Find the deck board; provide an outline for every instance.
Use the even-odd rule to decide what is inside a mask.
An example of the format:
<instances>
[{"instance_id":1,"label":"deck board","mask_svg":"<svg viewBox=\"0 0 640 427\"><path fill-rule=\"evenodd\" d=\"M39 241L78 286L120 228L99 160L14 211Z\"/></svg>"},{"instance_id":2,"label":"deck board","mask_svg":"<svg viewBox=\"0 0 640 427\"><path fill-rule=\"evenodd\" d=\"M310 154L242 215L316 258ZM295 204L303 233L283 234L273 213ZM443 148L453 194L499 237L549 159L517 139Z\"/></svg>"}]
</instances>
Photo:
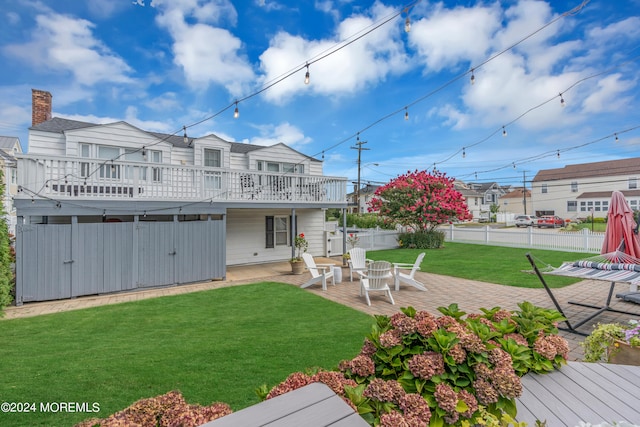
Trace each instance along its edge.
<instances>
[{"instance_id":1,"label":"deck board","mask_svg":"<svg viewBox=\"0 0 640 427\"><path fill-rule=\"evenodd\" d=\"M558 370L543 375L527 374L522 378L523 394L517 399L518 421L525 421L530 425L535 425L536 420L547 421L547 425L557 427L565 426L570 427L578 426L581 421L592 423L623 421L640 424L640 367L621 365L574 362L569 362Z\"/></svg>"},{"instance_id":2,"label":"deck board","mask_svg":"<svg viewBox=\"0 0 640 427\"><path fill-rule=\"evenodd\" d=\"M265 401L205 424L200 427L257 427L261 426L278 427L292 427L296 426L315 427L368 427L369 425L348 405L327 386L321 383L313 383L298 389Z\"/></svg>"}]
</instances>

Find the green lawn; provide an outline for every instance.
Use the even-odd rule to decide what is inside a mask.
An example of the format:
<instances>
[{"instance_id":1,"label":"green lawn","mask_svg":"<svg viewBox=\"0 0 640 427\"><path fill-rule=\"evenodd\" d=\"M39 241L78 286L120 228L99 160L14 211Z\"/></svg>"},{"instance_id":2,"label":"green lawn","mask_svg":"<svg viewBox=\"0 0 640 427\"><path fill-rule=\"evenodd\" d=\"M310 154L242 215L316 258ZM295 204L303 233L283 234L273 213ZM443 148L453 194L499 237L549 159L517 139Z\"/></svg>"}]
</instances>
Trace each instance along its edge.
<instances>
[{"instance_id":1,"label":"green lawn","mask_svg":"<svg viewBox=\"0 0 640 427\"><path fill-rule=\"evenodd\" d=\"M521 272L533 270L525 255L527 252L531 253L540 269L546 266L539 261L557 267L561 265L563 261L570 261L592 256L591 254L491 246L446 242L443 248L430 250L410 249L400 249L373 251L367 251L367 258L378 260L413 263L419 253L425 251L426 255L421 265L421 271L512 286L534 288L542 288L541 283L536 275ZM562 287L579 281L579 279L555 276L545 276L545 281L553 288Z\"/></svg>"},{"instance_id":2,"label":"green lawn","mask_svg":"<svg viewBox=\"0 0 640 427\"><path fill-rule=\"evenodd\" d=\"M93 416L105 417L142 398L151 397L173 390L181 391L189 403L209 404L218 401L229 403L235 411L259 402L253 390L264 383L272 387L293 372L316 366L332 369L342 360L355 357L374 321L370 316L289 285L262 282L255 284L94 308L29 318L0 321L2 376L0 383L0 400L8 402L98 402L101 410L96 414L74 413L0 413L0 426L68 426Z\"/></svg>"}]
</instances>

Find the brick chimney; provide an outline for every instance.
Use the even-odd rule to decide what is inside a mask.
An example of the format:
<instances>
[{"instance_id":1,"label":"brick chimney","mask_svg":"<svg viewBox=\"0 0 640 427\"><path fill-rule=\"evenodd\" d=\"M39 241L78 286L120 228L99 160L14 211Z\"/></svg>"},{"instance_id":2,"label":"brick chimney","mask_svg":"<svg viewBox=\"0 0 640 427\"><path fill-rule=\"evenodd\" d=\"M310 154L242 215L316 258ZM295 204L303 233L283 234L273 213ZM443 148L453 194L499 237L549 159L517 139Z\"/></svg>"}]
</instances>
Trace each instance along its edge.
<instances>
[{"instance_id":1,"label":"brick chimney","mask_svg":"<svg viewBox=\"0 0 640 427\"><path fill-rule=\"evenodd\" d=\"M34 89L32 89L32 126L34 126L51 119L52 117L52 96L50 92Z\"/></svg>"}]
</instances>

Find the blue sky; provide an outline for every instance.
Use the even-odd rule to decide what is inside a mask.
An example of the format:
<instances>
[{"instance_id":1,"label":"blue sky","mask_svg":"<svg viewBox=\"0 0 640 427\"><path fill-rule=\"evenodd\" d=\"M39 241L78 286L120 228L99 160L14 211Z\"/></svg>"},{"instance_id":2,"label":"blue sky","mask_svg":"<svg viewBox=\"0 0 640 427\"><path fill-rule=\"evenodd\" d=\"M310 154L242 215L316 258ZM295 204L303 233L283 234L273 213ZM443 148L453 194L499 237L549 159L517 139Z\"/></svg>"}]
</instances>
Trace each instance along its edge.
<instances>
[{"instance_id":1,"label":"blue sky","mask_svg":"<svg viewBox=\"0 0 640 427\"><path fill-rule=\"evenodd\" d=\"M640 15L640 0L468 1L249 0L239 1L217 0L1 0L0 55L0 136L18 136L27 149L27 130L31 123L31 88L52 92L54 116L97 123L124 121L146 130L181 134L183 125L191 137L213 133L230 141L267 145L282 142L304 153L325 160L325 174L357 179L357 138L363 141L361 181L383 182L408 171L436 168L462 180L520 185L540 170L593 161L640 157ZM304 85L305 65L309 64L310 84ZM407 15L411 23L410 33L404 32ZM240 116L232 118L236 100Z\"/></svg>"}]
</instances>

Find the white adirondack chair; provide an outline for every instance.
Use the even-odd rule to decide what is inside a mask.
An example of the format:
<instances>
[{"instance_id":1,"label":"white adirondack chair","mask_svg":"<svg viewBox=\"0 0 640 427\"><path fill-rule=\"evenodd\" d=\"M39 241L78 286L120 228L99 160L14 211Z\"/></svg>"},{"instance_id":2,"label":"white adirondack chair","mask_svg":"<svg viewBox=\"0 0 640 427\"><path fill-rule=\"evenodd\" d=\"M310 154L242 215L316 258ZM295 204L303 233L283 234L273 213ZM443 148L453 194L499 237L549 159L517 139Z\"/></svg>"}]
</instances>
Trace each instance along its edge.
<instances>
[{"instance_id":1,"label":"white adirondack chair","mask_svg":"<svg viewBox=\"0 0 640 427\"><path fill-rule=\"evenodd\" d=\"M311 279L305 283L301 285L301 288L306 288L317 283L321 283L323 291L327 291L327 279L331 279L332 285L335 285L334 273L333 272L334 264L316 264L312 256L305 252L302 257L308 270L311 274Z\"/></svg>"},{"instance_id":2,"label":"white adirondack chair","mask_svg":"<svg viewBox=\"0 0 640 427\"><path fill-rule=\"evenodd\" d=\"M367 270L367 265L371 260L366 259L366 250L362 248L356 247L348 251L350 258L348 263L350 272L350 281L353 281L353 277L354 273L361 277Z\"/></svg>"},{"instance_id":3,"label":"white adirondack chair","mask_svg":"<svg viewBox=\"0 0 640 427\"><path fill-rule=\"evenodd\" d=\"M370 306L371 304L369 296L369 292L385 292L393 305L395 305L389 284L393 277L391 273L391 263L384 261L373 261L368 264L367 270L360 278L360 296L364 293L368 305Z\"/></svg>"},{"instance_id":4,"label":"white adirondack chair","mask_svg":"<svg viewBox=\"0 0 640 427\"><path fill-rule=\"evenodd\" d=\"M403 263L394 263L395 290L399 292L400 286L400 282L403 282L415 287L420 290L425 291L427 290L424 284L414 278L416 271L420 270L420 265L425 255L424 251L423 253L419 254L416 260L413 264ZM399 270L407 270L410 269L410 272L408 273Z\"/></svg>"}]
</instances>

